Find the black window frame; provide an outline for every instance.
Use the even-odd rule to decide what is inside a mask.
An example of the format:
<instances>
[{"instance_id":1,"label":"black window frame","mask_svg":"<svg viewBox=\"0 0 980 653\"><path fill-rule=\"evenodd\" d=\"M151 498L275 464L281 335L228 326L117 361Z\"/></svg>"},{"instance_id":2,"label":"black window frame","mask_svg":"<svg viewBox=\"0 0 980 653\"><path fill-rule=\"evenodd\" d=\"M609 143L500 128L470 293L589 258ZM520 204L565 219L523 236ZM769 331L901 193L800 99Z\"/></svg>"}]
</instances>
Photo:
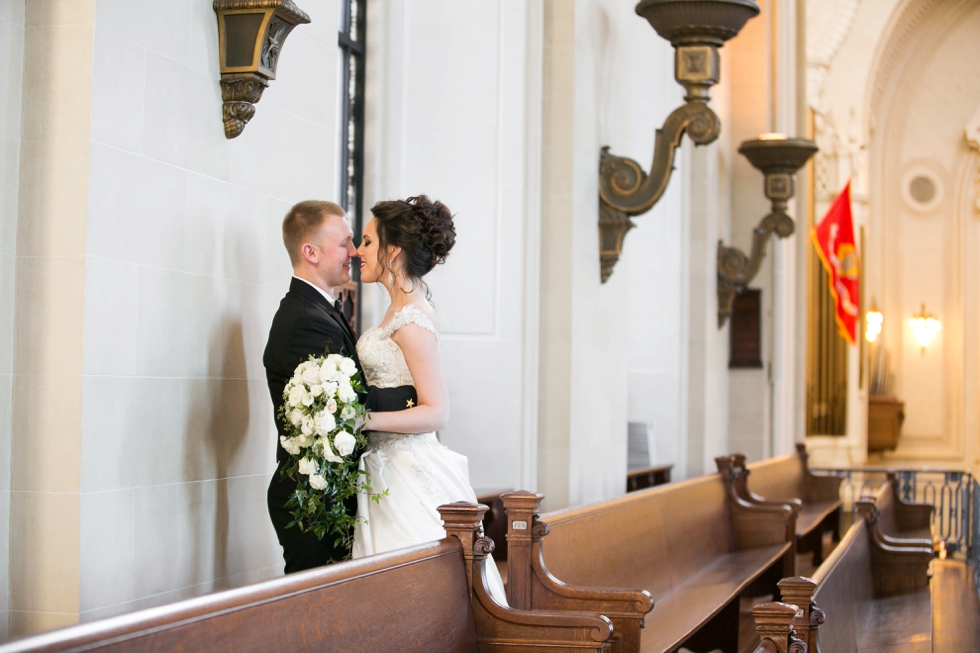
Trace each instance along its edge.
<instances>
[{"instance_id":1,"label":"black window frame","mask_svg":"<svg viewBox=\"0 0 980 653\"><path fill-rule=\"evenodd\" d=\"M341 12L338 36L341 76L340 91L340 149L339 172L340 204L351 219L351 226L358 243L363 227L363 186L366 69L367 0L341 0ZM359 266L352 265L352 282L345 287L344 310L356 331L361 318L360 293L361 286Z\"/></svg>"}]
</instances>

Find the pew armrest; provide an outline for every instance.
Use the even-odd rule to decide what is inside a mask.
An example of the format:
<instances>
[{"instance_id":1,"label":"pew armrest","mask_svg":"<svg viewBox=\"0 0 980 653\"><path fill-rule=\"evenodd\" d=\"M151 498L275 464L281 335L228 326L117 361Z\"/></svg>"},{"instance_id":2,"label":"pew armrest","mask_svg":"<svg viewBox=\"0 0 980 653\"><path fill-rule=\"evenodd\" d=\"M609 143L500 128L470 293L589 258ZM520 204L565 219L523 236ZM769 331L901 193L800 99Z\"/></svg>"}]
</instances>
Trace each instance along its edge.
<instances>
[{"instance_id":1,"label":"pew armrest","mask_svg":"<svg viewBox=\"0 0 980 653\"><path fill-rule=\"evenodd\" d=\"M532 550L532 605L534 609L555 610L571 610L589 612L597 612L608 616L637 617L642 625L644 616L654 608L654 602L648 591L612 588L584 587L567 585L553 576L546 567L543 557L541 542L534 543Z\"/></svg>"},{"instance_id":2,"label":"pew armrest","mask_svg":"<svg viewBox=\"0 0 980 653\"><path fill-rule=\"evenodd\" d=\"M761 504L751 503L731 492L729 496L736 550L744 550L769 545L795 542L795 510L789 505L782 503L773 503Z\"/></svg>"},{"instance_id":3,"label":"pew armrest","mask_svg":"<svg viewBox=\"0 0 980 653\"><path fill-rule=\"evenodd\" d=\"M762 505L787 505L791 507L795 515L799 515L802 510L803 504L802 500L798 498L778 498L764 497L757 495L751 491L747 491L747 496L744 497L750 502Z\"/></svg>"},{"instance_id":4,"label":"pew armrest","mask_svg":"<svg viewBox=\"0 0 980 653\"><path fill-rule=\"evenodd\" d=\"M899 538L893 537L879 531L879 536L884 544L897 548L929 549L934 551L932 539L914 538Z\"/></svg>"},{"instance_id":5,"label":"pew armrest","mask_svg":"<svg viewBox=\"0 0 980 653\"><path fill-rule=\"evenodd\" d=\"M834 501L840 499L840 486L843 480L840 476L826 476L813 474L807 469L804 473L804 480L807 500L811 502Z\"/></svg>"},{"instance_id":6,"label":"pew armrest","mask_svg":"<svg viewBox=\"0 0 980 653\"><path fill-rule=\"evenodd\" d=\"M480 580L473 583L473 610L480 652L497 651L512 653L531 651L546 651L550 653L592 651L608 651L613 644L614 627L610 619L603 615L574 612L553 612L516 610L499 604L490 596L480 565L481 561L473 560L473 578Z\"/></svg>"},{"instance_id":7,"label":"pew armrest","mask_svg":"<svg viewBox=\"0 0 980 653\"><path fill-rule=\"evenodd\" d=\"M876 526L871 526L868 531L873 575L876 595L882 597L909 593L926 587L931 576L930 565L935 553L931 546L920 547L914 546L913 541L906 541L906 545L895 545L896 538L886 538Z\"/></svg>"},{"instance_id":8,"label":"pew armrest","mask_svg":"<svg viewBox=\"0 0 980 653\"><path fill-rule=\"evenodd\" d=\"M894 517L896 527L901 531L905 531L926 529L930 529L934 508L932 505L915 502L905 502L896 495L894 505Z\"/></svg>"}]
</instances>

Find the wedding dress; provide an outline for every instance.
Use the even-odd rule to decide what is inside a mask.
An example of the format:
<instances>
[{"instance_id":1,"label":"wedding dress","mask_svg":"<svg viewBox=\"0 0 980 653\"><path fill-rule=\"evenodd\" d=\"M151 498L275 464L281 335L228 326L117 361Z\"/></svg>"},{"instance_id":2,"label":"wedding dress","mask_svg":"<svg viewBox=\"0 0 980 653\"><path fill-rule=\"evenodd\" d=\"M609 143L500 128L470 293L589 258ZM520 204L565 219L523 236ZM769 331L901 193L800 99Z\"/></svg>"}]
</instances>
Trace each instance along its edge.
<instances>
[{"instance_id":1,"label":"wedding dress","mask_svg":"<svg viewBox=\"0 0 980 653\"><path fill-rule=\"evenodd\" d=\"M368 449L361 457L359 467L368 474L372 494L389 491L377 504L364 493L358 495L358 515L368 523L356 525L352 557L357 558L444 538L446 534L436 507L458 501L476 503L476 495L469 482L467 458L447 448L438 441L434 432L411 434L368 432ZM355 346L368 385L384 388L415 384L400 348L391 338L394 332L411 323L438 335L438 330L428 316L415 306L409 305L397 312L385 328L375 327L364 332ZM502 579L492 558L488 556L486 568L490 592L497 602L506 605L506 597Z\"/></svg>"}]
</instances>

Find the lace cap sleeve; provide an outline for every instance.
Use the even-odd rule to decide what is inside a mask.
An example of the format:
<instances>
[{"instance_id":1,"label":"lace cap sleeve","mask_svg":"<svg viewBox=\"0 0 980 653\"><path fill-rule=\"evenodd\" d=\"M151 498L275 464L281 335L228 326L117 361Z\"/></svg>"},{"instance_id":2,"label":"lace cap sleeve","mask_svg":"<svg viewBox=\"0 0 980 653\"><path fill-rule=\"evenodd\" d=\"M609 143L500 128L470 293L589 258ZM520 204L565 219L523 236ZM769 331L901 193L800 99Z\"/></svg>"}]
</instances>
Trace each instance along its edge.
<instances>
[{"instance_id":1,"label":"lace cap sleeve","mask_svg":"<svg viewBox=\"0 0 980 653\"><path fill-rule=\"evenodd\" d=\"M384 336L389 337L396 331L409 324L415 324L420 327L431 332L436 336L438 342L439 334L437 327L428 316L417 307L413 305L409 305L397 312L384 330Z\"/></svg>"}]
</instances>

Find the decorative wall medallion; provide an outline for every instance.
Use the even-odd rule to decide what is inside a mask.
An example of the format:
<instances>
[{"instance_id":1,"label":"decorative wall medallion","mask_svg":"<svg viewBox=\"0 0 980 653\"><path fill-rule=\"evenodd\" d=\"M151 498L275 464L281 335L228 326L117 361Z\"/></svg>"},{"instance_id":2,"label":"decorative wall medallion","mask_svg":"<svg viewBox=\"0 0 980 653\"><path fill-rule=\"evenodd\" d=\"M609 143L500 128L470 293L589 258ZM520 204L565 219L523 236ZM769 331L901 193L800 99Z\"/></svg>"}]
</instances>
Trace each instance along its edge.
<instances>
[{"instance_id":1,"label":"decorative wall medallion","mask_svg":"<svg viewBox=\"0 0 980 653\"><path fill-rule=\"evenodd\" d=\"M920 165L909 169L903 177L902 188L903 198L908 206L919 213L928 213L937 209L942 202L944 195L944 189L940 177L930 168Z\"/></svg>"}]
</instances>

